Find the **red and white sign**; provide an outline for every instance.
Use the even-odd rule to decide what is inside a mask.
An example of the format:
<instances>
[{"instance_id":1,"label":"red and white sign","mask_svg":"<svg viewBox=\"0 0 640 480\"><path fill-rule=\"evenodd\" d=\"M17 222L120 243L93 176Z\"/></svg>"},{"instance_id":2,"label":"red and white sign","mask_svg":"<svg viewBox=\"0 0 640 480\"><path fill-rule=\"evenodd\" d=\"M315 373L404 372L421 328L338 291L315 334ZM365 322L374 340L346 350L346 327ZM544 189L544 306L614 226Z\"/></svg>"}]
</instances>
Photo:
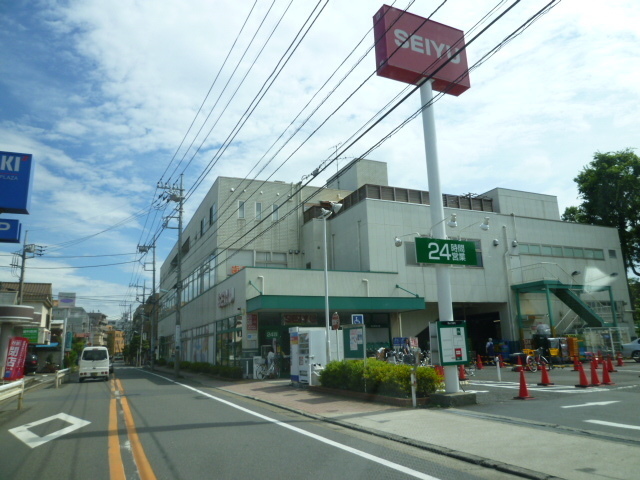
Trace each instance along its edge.
<instances>
[{"instance_id":1,"label":"red and white sign","mask_svg":"<svg viewBox=\"0 0 640 480\"><path fill-rule=\"evenodd\" d=\"M340 318L337 312L334 312L331 319L331 325L333 330L338 330L340 326Z\"/></svg>"},{"instance_id":2,"label":"red and white sign","mask_svg":"<svg viewBox=\"0 0 640 480\"><path fill-rule=\"evenodd\" d=\"M10 340L6 361L4 379L11 381L19 379L24 376L24 365L29 342L27 338L21 337L12 337Z\"/></svg>"},{"instance_id":3,"label":"red and white sign","mask_svg":"<svg viewBox=\"0 0 640 480\"><path fill-rule=\"evenodd\" d=\"M416 85L433 73L432 88L437 91L444 92L457 96L470 88L466 52L464 48L464 33L460 30L429 20L389 6L385 4L374 16L374 27L377 74L380 76ZM442 65L451 58L448 64Z\"/></svg>"}]
</instances>

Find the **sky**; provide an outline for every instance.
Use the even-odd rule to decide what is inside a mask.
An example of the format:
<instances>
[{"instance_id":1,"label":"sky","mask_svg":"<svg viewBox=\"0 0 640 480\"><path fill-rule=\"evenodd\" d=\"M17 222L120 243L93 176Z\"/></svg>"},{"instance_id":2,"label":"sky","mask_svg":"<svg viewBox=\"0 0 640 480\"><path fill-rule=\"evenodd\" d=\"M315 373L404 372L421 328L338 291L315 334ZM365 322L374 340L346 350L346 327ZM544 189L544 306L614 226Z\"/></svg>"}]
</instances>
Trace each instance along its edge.
<instances>
[{"instance_id":1,"label":"sky","mask_svg":"<svg viewBox=\"0 0 640 480\"><path fill-rule=\"evenodd\" d=\"M0 0L0 151L32 154L35 163L30 215L0 214L0 219L19 219L28 244L42 245L44 254L26 261L25 282L53 283L54 299L59 292L76 292L78 306L118 319L151 291L151 259L138 253L138 247L156 240L158 270L178 236L175 229L161 229L167 206L158 200L158 183L173 185L183 175L187 221L218 175L298 182L319 168L323 171L310 182L318 187L351 159L362 157L387 162L390 186L428 190L421 117L392 132L421 107L417 91L384 118L380 116L409 86L375 75L372 18L383 3L369 0L243 0L117 0L34 0L27 2ZM464 31L469 65L471 88L459 96L444 95L434 103L442 192L450 194L479 194L500 187L557 196L560 212L580 202L574 178L593 158L593 154L638 147L640 99L640 3L635 0L567 0L552 2L553 7L483 62L483 58L550 1L447 0L387 1L391 5ZM0 282L18 282L15 253L22 250L21 244L0 243Z\"/></svg>"}]
</instances>

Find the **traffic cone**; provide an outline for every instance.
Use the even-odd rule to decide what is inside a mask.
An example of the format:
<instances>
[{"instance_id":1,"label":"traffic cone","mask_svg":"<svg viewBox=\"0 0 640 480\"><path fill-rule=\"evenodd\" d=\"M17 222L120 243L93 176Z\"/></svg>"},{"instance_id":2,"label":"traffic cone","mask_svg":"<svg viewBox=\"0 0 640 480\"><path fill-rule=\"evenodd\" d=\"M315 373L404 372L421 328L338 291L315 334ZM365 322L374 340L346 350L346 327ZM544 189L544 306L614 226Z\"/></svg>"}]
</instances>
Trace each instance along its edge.
<instances>
[{"instance_id":1,"label":"traffic cone","mask_svg":"<svg viewBox=\"0 0 640 480\"><path fill-rule=\"evenodd\" d=\"M597 373L597 360L593 360L591 364L591 382L590 386L598 386L601 384Z\"/></svg>"},{"instance_id":2,"label":"traffic cone","mask_svg":"<svg viewBox=\"0 0 640 480\"><path fill-rule=\"evenodd\" d=\"M574 367L573 371L580 371L581 364L580 366L580 364L577 356L574 356Z\"/></svg>"},{"instance_id":3,"label":"traffic cone","mask_svg":"<svg viewBox=\"0 0 640 480\"><path fill-rule=\"evenodd\" d=\"M468 377L466 375L465 368L464 370L464 365L459 365L459 381L464 381L468 380Z\"/></svg>"},{"instance_id":4,"label":"traffic cone","mask_svg":"<svg viewBox=\"0 0 640 480\"><path fill-rule=\"evenodd\" d=\"M523 370L520 370L520 383L519 396L513 398L516 399L524 400L528 399L532 399L535 398L529 395L526 383L524 372Z\"/></svg>"},{"instance_id":5,"label":"traffic cone","mask_svg":"<svg viewBox=\"0 0 640 480\"><path fill-rule=\"evenodd\" d=\"M580 383L581 384L575 385L575 387L582 388L586 388L590 387L589 383L583 368L582 364L578 364L579 368Z\"/></svg>"},{"instance_id":6,"label":"traffic cone","mask_svg":"<svg viewBox=\"0 0 640 480\"><path fill-rule=\"evenodd\" d=\"M482 370L484 368L481 357L478 353L477 358L477 364L476 368L479 370Z\"/></svg>"},{"instance_id":7,"label":"traffic cone","mask_svg":"<svg viewBox=\"0 0 640 480\"><path fill-rule=\"evenodd\" d=\"M613 358L609 357L607 363L608 368L608 372L616 372L619 370L615 369L615 368L613 364L612 359Z\"/></svg>"},{"instance_id":8,"label":"traffic cone","mask_svg":"<svg viewBox=\"0 0 640 480\"><path fill-rule=\"evenodd\" d=\"M605 363L603 366L603 377L602 384L605 385L613 385L616 383L612 382L609 372L609 369L607 364Z\"/></svg>"},{"instance_id":9,"label":"traffic cone","mask_svg":"<svg viewBox=\"0 0 640 480\"><path fill-rule=\"evenodd\" d=\"M517 360L518 366L517 364L516 371L520 372L524 370L523 369L522 359L520 355L518 355Z\"/></svg>"},{"instance_id":10,"label":"traffic cone","mask_svg":"<svg viewBox=\"0 0 640 480\"><path fill-rule=\"evenodd\" d=\"M499 364L500 368L505 368L505 365L504 364L502 355L500 354L498 358L499 358Z\"/></svg>"},{"instance_id":11,"label":"traffic cone","mask_svg":"<svg viewBox=\"0 0 640 480\"><path fill-rule=\"evenodd\" d=\"M617 366L624 366L623 356L622 356L621 352L618 352L617 357Z\"/></svg>"},{"instance_id":12,"label":"traffic cone","mask_svg":"<svg viewBox=\"0 0 640 480\"><path fill-rule=\"evenodd\" d=\"M554 383L550 381L550 378L547 370L545 364L541 365L542 372L541 383L536 384L539 386L545 386L554 385Z\"/></svg>"}]
</instances>

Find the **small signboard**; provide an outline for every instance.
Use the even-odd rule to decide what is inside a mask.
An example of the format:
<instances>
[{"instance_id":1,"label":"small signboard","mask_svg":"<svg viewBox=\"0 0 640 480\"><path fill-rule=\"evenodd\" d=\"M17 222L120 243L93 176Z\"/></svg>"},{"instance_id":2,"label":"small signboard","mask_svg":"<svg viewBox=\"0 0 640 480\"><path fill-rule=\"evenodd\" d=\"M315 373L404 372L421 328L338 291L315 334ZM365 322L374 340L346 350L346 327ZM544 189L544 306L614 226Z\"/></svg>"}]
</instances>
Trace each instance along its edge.
<instances>
[{"instance_id":1,"label":"small signboard","mask_svg":"<svg viewBox=\"0 0 640 480\"><path fill-rule=\"evenodd\" d=\"M19 243L21 234L21 225L19 221L14 219L0 219L0 243Z\"/></svg>"},{"instance_id":2,"label":"small signboard","mask_svg":"<svg viewBox=\"0 0 640 480\"><path fill-rule=\"evenodd\" d=\"M442 366L447 366L465 364L469 362L466 340L466 321L442 321L437 323L440 358Z\"/></svg>"},{"instance_id":3,"label":"small signboard","mask_svg":"<svg viewBox=\"0 0 640 480\"><path fill-rule=\"evenodd\" d=\"M12 337L10 340L6 358L4 380L13 381L22 378L24 375L24 365L29 342L27 338L21 337Z\"/></svg>"},{"instance_id":4,"label":"small signboard","mask_svg":"<svg viewBox=\"0 0 640 480\"><path fill-rule=\"evenodd\" d=\"M461 265L477 265L477 258L474 242L453 240L438 239L423 237L418 237L415 239L416 257L418 263L442 264Z\"/></svg>"},{"instance_id":5,"label":"small signboard","mask_svg":"<svg viewBox=\"0 0 640 480\"><path fill-rule=\"evenodd\" d=\"M344 359L362 359L366 358L366 335L365 326L357 324L355 325L345 325L342 330L344 350Z\"/></svg>"},{"instance_id":6,"label":"small signboard","mask_svg":"<svg viewBox=\"0 0 640 480\"><path fill-rule=\"evenodd\" d=\"M364 315L362 314L351 314L352 324L364 324Z\"/></svg>"},{"instance_id":7,"label":"small signboard","mask_svg":"<svg viewBox=\"0 0 640 480\"><path fill-rule=\"evenodd\" d=\"M340 326L340 318L337 312L334 312L331 319L331 325L333 330L338 330Z\"/></svg>"}]
</instances>

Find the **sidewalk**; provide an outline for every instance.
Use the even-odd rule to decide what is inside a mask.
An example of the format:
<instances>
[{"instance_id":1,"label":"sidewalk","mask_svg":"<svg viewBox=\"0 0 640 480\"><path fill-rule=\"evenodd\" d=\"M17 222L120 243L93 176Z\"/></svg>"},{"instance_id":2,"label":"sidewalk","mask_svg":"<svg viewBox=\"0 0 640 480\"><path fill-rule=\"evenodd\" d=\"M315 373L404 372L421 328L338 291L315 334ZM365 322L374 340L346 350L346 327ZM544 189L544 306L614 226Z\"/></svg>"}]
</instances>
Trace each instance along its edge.
<instances>
[{"instance_id":1,"label":"sidewalk","mask_svg":"<svg viewBox=\"0 0 640 480\"><path fill-rule=\"evenodd\" d=\"M276 380L227 382L204 375L181 372L185 379L197 382L206 387L219 389L312 417L415 446L463 460L511 473L522 478L543 479L562 478L568 480L623 479L638 478L640 448L634 445L588 437L531 425L511 424L501 421L462 415L463 411L455 409L405 408L366 402L291 386L290 380ZM156 367L157 371L171 376L173 371Z\"/></svg>"}]
</instances>

